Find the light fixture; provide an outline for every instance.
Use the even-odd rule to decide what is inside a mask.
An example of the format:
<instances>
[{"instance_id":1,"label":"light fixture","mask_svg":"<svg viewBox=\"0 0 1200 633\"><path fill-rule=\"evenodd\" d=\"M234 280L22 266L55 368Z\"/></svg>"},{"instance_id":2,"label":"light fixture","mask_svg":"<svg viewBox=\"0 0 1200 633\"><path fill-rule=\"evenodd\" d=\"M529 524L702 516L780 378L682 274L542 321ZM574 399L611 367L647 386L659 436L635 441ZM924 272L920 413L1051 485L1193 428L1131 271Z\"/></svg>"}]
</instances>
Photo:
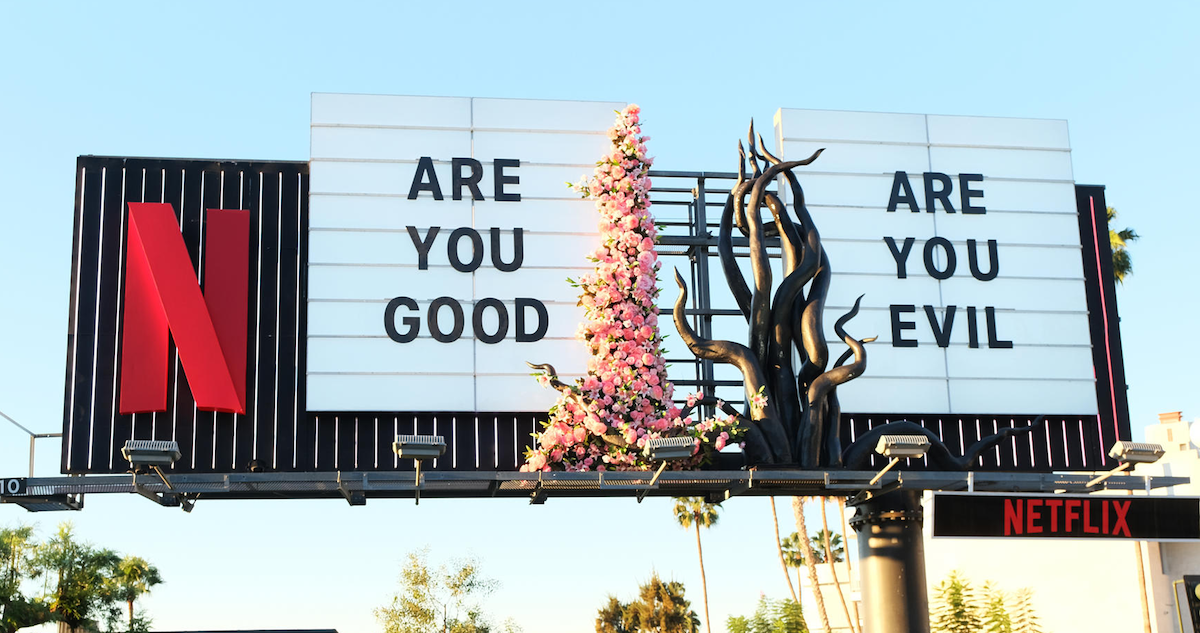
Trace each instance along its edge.
<instances>
[{"instance_id":1,"label":"light fixture","mask_svg":"<svg viewBox=\"0 0 1200 633\"><path fill-rule=\"evenodd\" d=\"M667 438L656 438L648 440L646 449L651 460L660 462L659 466L648 485L638 495L637 499L640 504L647 493L655 484L659 477L665 469L669 461L674 461L690 457L695 452L695 439L685 436Z\"/></svg>"},{"instance_id":2,"label":"light fixture","mask_svg":"<svg viewBox=\"0 0 1200 633\"><path fill-rule=\"evenodd\" d=\"M924 456L928 450L930 445L929 439L922 435L885 435L880 437L875 449L876 453L891 458L888 464L870 480L869 485L874 485L892 468L903 458L919 458Z\"/></svg>"},{"instance_id":3,"label":"light fixture","mask_svg":"<svg viewBox=\"0 0 1200 633\"><path fill-rule=\"evenodd\" d=\"M1120 465L1088 482L1087 487L1091 487L1120 472L1124 471L1134 464L1153 463L1159 460L1166 453L1160 444L1117 441L1109 451L1109 457L1119 461Z\"/></svg>"},{"instance_id":4,"label":"light fixture","mask_svg":"<svg viewBox=\"0 0 1200 633\"><path fill-rule=\"evenodd\" d=\"M393 445L393 450L398 457L408 459L413 459L415 464L416 484L414 491L416 504L419 505L421 481L421 461L428 459L435 459L443 455L446 449L444 437L436 435L396 435Z\"/></svg>"},{"instance_id":5,"label":"light fixture","mask_svg":"<svg viewBox=\"0 0 1200 633\"><path fill-rule=\"evenodd\" d=\"M146 467L154 471L170 492L176 489L162 470L163 466L171 466L182 457L177 442L164 440L127 440L121 451L123 457L130 463L133 474L133 480L135 491L161 505L176 505L170 501L177 501L184 511L191 513L194 503L181 494L174 494L169 498L153 493L137 483L137 472L141 467Z\"/></svg>"}]
</instances>

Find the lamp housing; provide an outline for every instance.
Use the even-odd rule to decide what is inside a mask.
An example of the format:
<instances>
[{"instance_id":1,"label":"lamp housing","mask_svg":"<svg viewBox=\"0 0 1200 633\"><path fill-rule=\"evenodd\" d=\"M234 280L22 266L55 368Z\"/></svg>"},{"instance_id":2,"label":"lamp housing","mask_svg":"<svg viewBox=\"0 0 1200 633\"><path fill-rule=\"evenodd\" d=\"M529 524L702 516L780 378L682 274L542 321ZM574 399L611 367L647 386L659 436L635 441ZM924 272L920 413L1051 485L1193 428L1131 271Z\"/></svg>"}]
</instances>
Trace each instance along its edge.
<instances>
[{"instance_id":1,"label":"lamp housing","mask_svg":"<svg viewBox=\"0 0 1200 633\"><path fill-rule=\"evenodd\" d=\"M683 437L659 438L650 439L647 443L650 459L657 461L665 461L685 459L691 456L695 449L695 441L692 437L681 436Z\"/></svg>"},{"instance_id":2,"label":"lamp housing","mask_svg":"<svg viewBox=\"0 0 1200 633\"><path fill-rule=\"evenodd\" d=\"M875 450L879 454L891 458L919 458L924 456L928 450L930 445L929 439L922 435L885 435L880 437Z\"/></svg>"},{"instance_id":3,"label":"lamp housing","mask_svg":"<svg viewBox=\"0 0 1200 633\"><path fill-rule=\"evenodd\" d=\"M133 466L169 466L182 457L177 442L162 440L127 440L121 452L123 457Z\"/></svg>"},{"instance_id":4,"label":"lamp housing","mask_svg":"<svg viewBox=\"0 0 1200 633\"><path fill-rule=\"evenodd\" d=\"M444 439L441 435L396 435L393 445L393 450L398 457L420 460L437 458L444 454L446 447Z\"/></svg>"},{"instance_id":5,"label":"lamp housing","mask_svg":"<svg viewBox=\"0 0 1200 633\"><path fill-rule=\"evenodd\" d=\"M1158 461L1165 453L1164 449L1160 444L1117 441L1109 452L1109 456L1123 463L1152 463Z\"/></svg>"}]
</instances>

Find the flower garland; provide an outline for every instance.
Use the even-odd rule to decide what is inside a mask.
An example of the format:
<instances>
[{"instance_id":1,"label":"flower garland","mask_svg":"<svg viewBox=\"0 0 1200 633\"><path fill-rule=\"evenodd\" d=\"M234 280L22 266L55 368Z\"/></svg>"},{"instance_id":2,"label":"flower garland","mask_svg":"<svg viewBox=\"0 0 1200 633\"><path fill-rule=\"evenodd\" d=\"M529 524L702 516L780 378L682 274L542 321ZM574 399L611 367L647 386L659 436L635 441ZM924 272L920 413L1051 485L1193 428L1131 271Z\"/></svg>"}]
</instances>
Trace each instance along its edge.
<instances>
[{"instance_id":1,"label":"flower garland","mask_svg":"<svg viewBox=\"0 0 1200 633\"><path fill-rule=\"evenodd\" d=\"M713 418L697 422L684 417L672 401L673 386L668 380L658 327L657 274L660 267L656 247L658 232L649 210L651 181L647 174L653 160L645 154L648 137L641 134L638 105L630 105L620 112L608 134L612 148L598 163L591 178L584 177L572 188L596 202L602 245L587 259L595 263L595 270L570 283L581 289L579 303L585 310L585 320L576 334L591 350L587 376L567 387L546 373L534 374L544 387L553 382L564 392L552 408L534 447L528 450L522 471L646 470L653 466L646 449L649 439L687 435L696 441L692 458L674 463L677 468L696 467L729 442L739 439L742 432L733 419Z\"/></svg>"}]
</instances>

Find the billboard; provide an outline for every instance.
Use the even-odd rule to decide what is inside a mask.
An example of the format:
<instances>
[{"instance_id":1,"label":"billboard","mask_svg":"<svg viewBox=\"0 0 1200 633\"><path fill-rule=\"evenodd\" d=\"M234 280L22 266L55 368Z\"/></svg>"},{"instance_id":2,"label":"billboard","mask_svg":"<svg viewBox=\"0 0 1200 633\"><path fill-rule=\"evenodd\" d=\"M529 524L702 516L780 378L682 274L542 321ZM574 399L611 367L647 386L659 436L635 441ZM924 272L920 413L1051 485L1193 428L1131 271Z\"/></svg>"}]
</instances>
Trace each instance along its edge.
<instances>
[{"instance_id":1,"label":"billboard","mask_svg":"<svg viewBox=\"0 0 1200 633\"><path fill-rule=\"evenodd\" d=\"M396 433L438 434L447 438L447 454L429 466L438 470L514 470L555 393L530 378L526 361L554 364L566 381L585 373L586 349L573 336L584 314L567 279L592 269L586 257L598 243L595 211L564 184L588 173L609 145L605 132L622 103L313 94L310 162L228 162L92 157L79 158L63 455L63 472L124 472L120 449L126 439L174 439L181 445L176 472L409 470L390 450ZM1015 470L1096 469L1107 467L1106 447L1128 435L1115 307L1103 240L1103 190L1074 184L1065 121L833 112L782 109L776 117L776 152L793 159L826 147L819 161L797 172L835 272L825 316L832 322L862 293L864 308L849 327L858 337L880 335L868 348L868 371L840 390L846 440L890 419L909 418L938 433L954 451L995 430L1048 415L1044 428L983 456L980 468ZM668 225L663 240L699 240L699 251L663 250L664 267L686 269L715 254L696 219L695 200L653 208ZM746 326L718 274L707 291L713 337L742 341ZM736 369L718 366L705 388L732 403L742 399ZM673 358L672 377L680 386L697 384L687 359ZM655 182L661 201L689 190L664 173ZM144 247L143 226L162 239L181 240L158 255ZM664 313L676 294L661 280ZM173 299L163 290L179 287L188 297ZM207 384L228 397L204 398ZM733 181L712 179L707 187L728 187Z\"/></svg>"}]
</instances>

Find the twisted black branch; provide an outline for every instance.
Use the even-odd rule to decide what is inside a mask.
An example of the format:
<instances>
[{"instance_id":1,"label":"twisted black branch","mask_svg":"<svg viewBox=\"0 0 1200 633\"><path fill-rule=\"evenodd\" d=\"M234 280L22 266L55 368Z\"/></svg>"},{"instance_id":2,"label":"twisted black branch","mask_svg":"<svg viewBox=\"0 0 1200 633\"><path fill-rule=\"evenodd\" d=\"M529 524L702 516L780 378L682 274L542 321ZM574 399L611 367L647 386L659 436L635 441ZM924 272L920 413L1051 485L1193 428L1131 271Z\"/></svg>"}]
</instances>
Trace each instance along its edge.
<instances>
[{"instance_id":1,"label":"twisted black branch","mask_svg":"<svg viewBox=\"0 0 1200 633\"><path fill-rule=\"evenodd\" d=\"M920 425L906 420L896 421L874 428L865 433L846 449L842 457L846 469L861 470L869 468L871 456L880 437L884 435L923 435L930 440L930 450L925 454L931 466L944 470L969 470L983 452L1013 435L1031 432L1043 424L1045 416L1038 416L1029 426L1005 428L972 444L962 456L954 456L936 434Z\"/></svg>"},{"instance_id":2,"label":"twisted black branch","mask_svg":"<svg viewBox=\"0 0 1200 633\"><path fill-rule=\"evenodd\" d=\"M752 351L745 346L729 341L714 341L700 337L692 328L685 316L684 309L687 298L687 287L677 268L674 275L681 292L673 309L673 320L681 338L695 356L701 359L734 365L742 374L747 401L767 385L766 377ZM761 432L766 446L753 446L747 435L747 459L752 462L759 461L786 463L792 460L791 448L781 422L768 405L766 409L753 409L750 421Z\"/></svg>"}]
</instances>

